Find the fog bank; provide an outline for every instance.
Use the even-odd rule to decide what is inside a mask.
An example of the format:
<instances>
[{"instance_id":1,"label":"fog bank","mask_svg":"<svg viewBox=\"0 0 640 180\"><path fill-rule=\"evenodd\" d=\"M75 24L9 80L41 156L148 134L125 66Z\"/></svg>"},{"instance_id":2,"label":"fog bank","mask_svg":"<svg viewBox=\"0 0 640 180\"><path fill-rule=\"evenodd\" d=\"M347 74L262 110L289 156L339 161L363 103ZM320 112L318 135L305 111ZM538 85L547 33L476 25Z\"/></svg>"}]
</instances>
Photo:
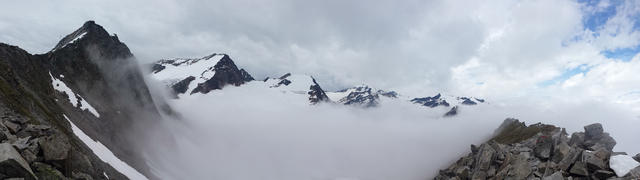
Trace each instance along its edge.
<instances>
[{"instance_id":1,"label":"fog bank","mask_svg":"<svg viewBox=\"0 0 640 180\"><path fill-rule=\"evenodd\" d=\"M230 87L204 95L183 96L178 100L168 100L174 109L183 116L183 120L166 120L165 124L172 128L168 133L175 136L177 144L168 146L161 140L149 140L149 144L157 144L156 152L150 152L150 164L157 175L167 179L297 179L420 179L431 178L442 168L457 160L462 155L470 152L469 145L482 143L490 137L494 129L507 117L518 118L528 123L543 122L565 127L570 131L582 131L582 126L600 121L618 142L617 150L623 150L633 154L640 152L640 147L633 138L640 137L640 133L628 127L640 127L637 118L630 112L599 103L559 104L542 108L534 105L514 104L509 105L494 103L471 107L460 107L458 116L450 118L441 117L446 109L432 109L411 104L398 100L391 100L376 108L365 109L333 104L307 105L306 95L294 94L264 87L260 82L251 82L240 87Z\"/></svg>"}]
</instances>

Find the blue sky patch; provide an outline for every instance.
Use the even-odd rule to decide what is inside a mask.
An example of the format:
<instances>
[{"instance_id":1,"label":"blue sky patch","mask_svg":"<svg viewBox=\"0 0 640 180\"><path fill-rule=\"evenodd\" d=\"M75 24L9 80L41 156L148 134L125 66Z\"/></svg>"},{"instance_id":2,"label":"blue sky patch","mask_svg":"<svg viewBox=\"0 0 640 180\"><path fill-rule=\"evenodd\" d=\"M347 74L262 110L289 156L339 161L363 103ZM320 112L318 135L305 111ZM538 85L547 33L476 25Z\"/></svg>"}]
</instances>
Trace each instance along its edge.
<instances>
[{"instance_id":1,"label":"blue sky patch","mask_svg":"<svg viewBox=\"0 0 640 180\"><path fill-rule=\"evenodd\" d=\"M601 51L601 54L608 58L621 60L626 62L631 60L634 56L640 52L640 45L630 48L624 48L612 50L609 50Z\"/></svg>"},{"instance_id":2,"label":"blue sky patch","mask_svg":"<svg viewBox=\"0 0 640 180\"><path fill-rule=\"evenodd\" d=\"M539 86L543 87L547 87L551 85L557 84L563 82L572 77L575 75L582 73L586 73L592 68L586 64L583 64L571 69L568 69L561 74L561 75L549 80L544 81L538 84Z\"/></svg>"},{"instance_id":3,"label":"blue sky patch","mask_svg":"<svg viewBox=\"0 0 640 180\"><path fill-rule=\"evenodd\" d=\"M584 28L596 32L598 28L604 25L611 17L615 16L617 7L625 3L621 0L609 0L609 6L601 10L594 12L586 12L583 20ZM595 8L599 5L602 0L579 0L578 2L582 3L588 8ZM596 35L597 37L597 32Z\"/></svg>"}]
</instances>

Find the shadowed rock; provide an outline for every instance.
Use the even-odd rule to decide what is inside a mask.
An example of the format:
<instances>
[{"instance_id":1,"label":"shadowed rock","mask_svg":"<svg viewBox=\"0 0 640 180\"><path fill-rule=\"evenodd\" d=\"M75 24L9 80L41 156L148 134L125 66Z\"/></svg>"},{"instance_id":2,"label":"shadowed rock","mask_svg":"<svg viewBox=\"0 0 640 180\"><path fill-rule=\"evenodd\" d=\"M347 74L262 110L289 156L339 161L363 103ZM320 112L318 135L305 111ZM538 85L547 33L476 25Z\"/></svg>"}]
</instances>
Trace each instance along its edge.
<instances>
[{"instance_id":1,"label":"shadowed rock","mask_svg":"<svg viewBox=\"0 0 640 180\"><path fill-rule=\"evenodd\" d=\"M0 174L4 175L5 178L9 177L16 178L24 178L30 180L36 179L34 174L28 164L21 156L13 147L12 145L5 143L0 143Z\"/></svg>"}]
</instances>

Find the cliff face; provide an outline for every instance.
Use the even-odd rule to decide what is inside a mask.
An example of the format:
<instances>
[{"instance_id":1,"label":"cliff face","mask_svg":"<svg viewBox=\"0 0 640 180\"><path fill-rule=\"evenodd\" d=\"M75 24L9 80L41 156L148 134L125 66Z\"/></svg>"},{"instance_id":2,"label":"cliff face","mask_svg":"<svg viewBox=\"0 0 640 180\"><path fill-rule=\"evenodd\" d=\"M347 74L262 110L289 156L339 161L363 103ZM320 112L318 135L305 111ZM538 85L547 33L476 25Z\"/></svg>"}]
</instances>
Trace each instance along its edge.
<instances>
[{"instance_id":1,"label":"cliff face","mask_svg":"<svg viewBox=\"0 0 640 180\"><path fill-rule=\"evenodd\" d=\"M624 159L632 159L624 153L611 151L617 143L608 133L604 132L601 124L592 124L584 127L585 132L576 132L569 137L563 128L542 124L535 124L527 126L515 119L507 119L496 131L494 137L488 142L484 143L479 146L471 145L471 152L447 168L439 172L435 179L547 179L552 180L575 179L640 179L640 166L633 166L633 161L630 168L621 168L621 166L628 166Z\"/></svg>"}]
</instances>

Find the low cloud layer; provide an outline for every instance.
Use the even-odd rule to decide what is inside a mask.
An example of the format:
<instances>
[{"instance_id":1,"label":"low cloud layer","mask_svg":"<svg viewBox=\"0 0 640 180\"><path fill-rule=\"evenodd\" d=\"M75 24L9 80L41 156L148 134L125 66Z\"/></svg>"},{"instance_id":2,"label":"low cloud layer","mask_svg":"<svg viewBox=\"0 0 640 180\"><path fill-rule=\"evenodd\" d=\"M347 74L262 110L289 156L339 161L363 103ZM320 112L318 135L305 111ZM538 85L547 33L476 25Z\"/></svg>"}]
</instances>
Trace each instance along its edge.
<instances>
[{"instance_id":1,"label":"low cloud layer","mask_svg":"<svg viewBox=\"0 0 640 180\"><path fill-rule=\"evenodd\" d=\"M168 120L165 125L175 128L168 133L177 138L177 145L161 146L167 142L150 140L149 143L158 146L155 152L150 152L150 164L158 175L170 179L338 179L429 179L440 169L450 164L463 154L469 153L469 145L485 142L505 118L514 117L530 123L552 123L566 128L569 132L582 131L582 126L597 122L603 123L605 128L620 143L615 149L631 153L640 152L640 146L635 143L640 133L627 127L640 125L637 118L624 109L611 109L612 106L597 103L581 104L555 104L547 108L525 104L504 106L495 104L485 104L473 107L467 106L462 107L458 116L451 118L440 117L446 109L432 109L407 103L402 100L391 100L376 108L365 109L333 104L307 105L305 95L294 94L264 87L261 82L253 82L239 87L227 87L221 91L214 91L206 95L186 96L179 100L170 100L171 105L185 117L182 121Z\"/></svg>"}]
</instances>

